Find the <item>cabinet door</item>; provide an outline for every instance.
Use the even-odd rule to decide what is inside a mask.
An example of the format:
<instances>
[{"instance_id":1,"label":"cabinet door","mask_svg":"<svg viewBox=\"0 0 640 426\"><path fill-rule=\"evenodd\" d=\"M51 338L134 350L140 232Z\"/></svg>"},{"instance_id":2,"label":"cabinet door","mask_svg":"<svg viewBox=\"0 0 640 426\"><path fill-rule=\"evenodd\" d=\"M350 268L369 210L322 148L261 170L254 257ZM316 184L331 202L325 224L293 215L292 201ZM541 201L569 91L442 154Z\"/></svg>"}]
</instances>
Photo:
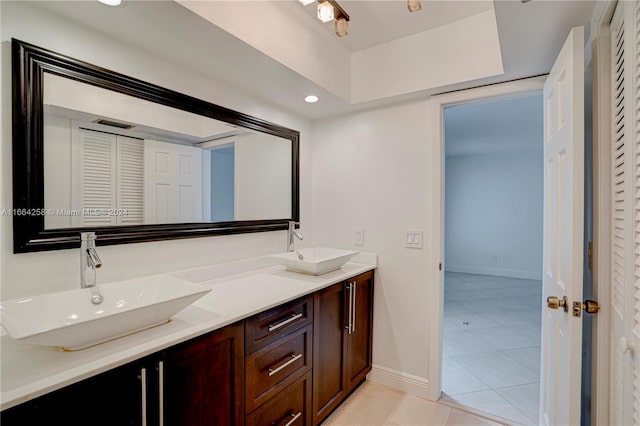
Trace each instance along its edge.
<instances>
[{"instance_id":1,"label":"cabinet door","mask_svg":"<svg viewBox=\"0 0 640 426\"><path fill-rule=\"evenodd\" d=\"M132 363L50 393L12 408L2 411L0 418L0 422L3 426L20 425L58 425L79 426L94 425L98 426L129 425L141 426L143 417L142 396L143 389L140 374L143 364Z\"/></svg>"},{"instance_id":2,"label":"cabinet door","mask_svg":"<svg viewBox=\"0 0 640 426\"><path fill-rule=\"evenodd\" d=\"M340 283L327 288L316 293L314 297L314 315L313 384L313 423L318 424L345 398L348 391L346 377L345 359L347 346L345 329L347 317L344 310L347 305L345 283Z\"/></svg>"},{"instance_id":3,"label":"cabinet door","mask_svg":"<svg viewBox=\"0 0 640 426\"><path fill-rule=\"evenodd\" d=\"M351 390L365 379L366 374L371 371L372 355L373 294L373 272L368 272L347 281L355 284L353 288L353 296L355 300L353 304L353 313L352 330L350 334L348 332L348 347L346 361L348 388Z\"/></svg>"},{"instance_id":4,"label":"cabinet door","mask_svg":"<svg viewBox=\"0 0 640 426\"><path fill-rule=\"evenodd\" d=\"M242 322L185 343L169 350L165 355L161 370L164 379L161 383L164 406L164 425L243 425L244 418L244 327Z\"/></svg>"}]
</instances>

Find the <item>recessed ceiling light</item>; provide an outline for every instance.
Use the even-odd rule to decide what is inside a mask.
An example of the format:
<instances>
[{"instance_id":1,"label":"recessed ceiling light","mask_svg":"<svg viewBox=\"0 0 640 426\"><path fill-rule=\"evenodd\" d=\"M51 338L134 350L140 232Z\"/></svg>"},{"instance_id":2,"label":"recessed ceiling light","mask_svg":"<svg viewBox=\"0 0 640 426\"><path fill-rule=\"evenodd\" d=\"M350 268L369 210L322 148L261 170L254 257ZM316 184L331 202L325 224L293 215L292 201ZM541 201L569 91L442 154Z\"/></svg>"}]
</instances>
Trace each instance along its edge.
<instances>
[{"instance_id":1,"label":"recessed ceiling light","mask_svg":"<svg viewBox=\"0 0 640 426\"><path fill-rule=\"evenodd\" d=\"M122 2L122 0L97 0L101 3L110 6L119 6Z\"/></svg>"},{"instance_id":2,"label":"recessed ceiling light","mask_svg":"<svg viewBox=\"0 0 640 426\"><path fill-rule=\"evenodd\" d=\"M317 0L298 0L305 6L309 5L315 2Z\"/></svg>"},{"instance_id":3,"label":"recessed ceiling light","mask_svg":"<svg viewBox=\"0 0 640 426\"><path fill-rule=\"evenodd\" d=\"M318 101L319 99L317 96L313 95L309 95L304 98L304 100L305 102L310 103L314 103Z\"/></svg>"}]
</instances>

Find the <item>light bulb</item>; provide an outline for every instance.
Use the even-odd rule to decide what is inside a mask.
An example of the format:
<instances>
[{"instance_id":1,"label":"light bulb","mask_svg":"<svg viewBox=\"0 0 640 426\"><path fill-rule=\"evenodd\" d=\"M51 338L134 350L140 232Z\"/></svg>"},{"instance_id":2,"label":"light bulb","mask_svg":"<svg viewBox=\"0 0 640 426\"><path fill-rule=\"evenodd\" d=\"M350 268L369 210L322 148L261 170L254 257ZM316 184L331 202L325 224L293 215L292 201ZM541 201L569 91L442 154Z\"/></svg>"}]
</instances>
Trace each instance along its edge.
<instances>
[{"instance_id":1,"label":"light bulb","mask_svg":"<svg viewBox=\"0 0 640 426\"><path fill-rule=\"evenodd\" d=\"M313 95L309 95L304 98L304 100L305 102L310 103L314 103L318 101L319 99L317 96Z\"/></svg>"},{"instance_id":2,"label":"light bulb","mask_svg":"<svg viewBox=\"0 0 640 426\"><path fill-rule=\"evenodd\" d=\"M318 19L325 23L332 21L334 18L334 6L328 1L319 4L317 10L317 15Z\"/></svg>"}]
</instances>

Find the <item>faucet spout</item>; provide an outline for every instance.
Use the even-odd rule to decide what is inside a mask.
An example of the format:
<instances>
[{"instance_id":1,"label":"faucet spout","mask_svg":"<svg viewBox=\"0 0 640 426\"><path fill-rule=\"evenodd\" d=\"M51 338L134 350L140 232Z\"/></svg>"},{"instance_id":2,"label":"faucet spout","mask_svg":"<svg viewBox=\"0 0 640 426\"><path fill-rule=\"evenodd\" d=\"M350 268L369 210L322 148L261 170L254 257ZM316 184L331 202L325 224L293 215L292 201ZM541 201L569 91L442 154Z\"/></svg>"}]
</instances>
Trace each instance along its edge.
<instances>
[{"instance_id":1,"label":"faucet spout","mask_svg":"<svg viewBox=\"0 0 640 426\"><path fill-rule=\"evenodd\" d=\"M295 226L300 224L299 222L291 221L289 221L288 233L287 242L287 251L289 252L293 252L295 248L294 239L294 237L298 238L299 240L303 240L303 236L297 231L295 230Z\"/></svg>"},{"instance_id":2,"label":"faucet spout","mask_svg":"<svg viewBox=\"0 0 640 426\"><path fill-rule=\"evenodd\" d=\"M102 266L102 262L95 249L95 247L92 247L87 249L87 259L89 266L95 268L99 268Z\"/></svg>"},{"instance_id":3,"label":"faucet spout","mask_svg":"<svg viewBox=\"0 0 640 426\"><path fill-rule=\"evenodd\" d=\"M96 235L92 232L88 232L86 233L81 233L80 267L81 279L81 288L93 288L91 300L93 304L98 304L102 302L103 298L96 286L96 269L102 267L102 262L96 251L95 246Z\"/></svg>"}]
</instances>

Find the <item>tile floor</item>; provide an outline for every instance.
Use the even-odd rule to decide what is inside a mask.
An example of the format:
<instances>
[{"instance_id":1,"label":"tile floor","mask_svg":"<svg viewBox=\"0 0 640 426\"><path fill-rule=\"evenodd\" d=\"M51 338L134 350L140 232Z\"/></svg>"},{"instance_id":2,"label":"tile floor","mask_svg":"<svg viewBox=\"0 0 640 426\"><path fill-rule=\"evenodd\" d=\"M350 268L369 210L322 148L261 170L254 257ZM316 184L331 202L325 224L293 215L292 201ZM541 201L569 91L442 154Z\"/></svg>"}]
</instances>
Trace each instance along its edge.
<instances>
[{"instance_id":1,"label":"tile floor","mask_svg":"<svg viewBox=\"0 0 640 426\"><path fill-rule=\"evenodd\" d=\"M538 425L540 361L541 281L447 272L445 276L445 297L443 343L443 390L445 400L456 404L504 418L518 424Z\"/></svg>"},{"instance_id":2,"label":"tile floor","mask_svg":"<svg viewBox=\"0 0 640 426\"><path fill-rule=\"evenodd\" d=\"M326 419L322 426L419 426L497 426L501 424L442 404L436 403L412 396L394 389L367 381L354 392L337 410Z\"/></svg>"}]
</instances>

